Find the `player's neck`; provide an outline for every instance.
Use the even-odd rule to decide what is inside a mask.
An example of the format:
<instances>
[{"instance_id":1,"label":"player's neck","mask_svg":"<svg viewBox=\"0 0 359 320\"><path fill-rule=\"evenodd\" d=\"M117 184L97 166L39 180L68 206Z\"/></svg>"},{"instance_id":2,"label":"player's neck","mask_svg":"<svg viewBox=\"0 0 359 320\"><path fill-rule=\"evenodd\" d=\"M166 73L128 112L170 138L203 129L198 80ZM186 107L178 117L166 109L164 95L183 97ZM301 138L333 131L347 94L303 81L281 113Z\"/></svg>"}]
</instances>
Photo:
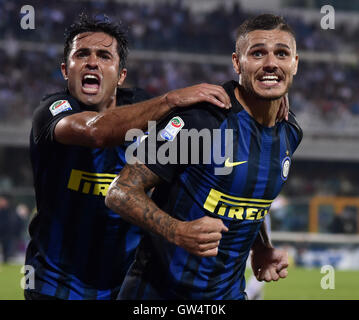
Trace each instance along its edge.
<instances>
[{"instance_id":1,"label":"player's neck","mask_svg":"<svg viewBox=\"0 0 359 320\"><path fill-rule=\"evenodd\" d=\"M101 103L93 105L92 106L91 108L95 111L99 112L103 112L107 110L108 109L116 107L116 96L113 96L111 97L105 101L101 102Z\"/></svg>"},{"instance_id":2,"label":"player's neck","mask_svg":"<svg viewBox=\"0 0 359 320\"><path fill-rule=\"evenodd\" d=\"M237 99L241 104L245 110L249 113L250 116L254 118L257 122L266 127L270 127L274 126L276 122L277 114L279 110L281 99L271 100L259 99L253 95L249 94L240 86L235 88L235 95Z\"/></svg>"},{"instance_id":3,"label":"player's neck","mask_svg":"<svg viewBox=\"0 0 359 320\"><path fill-rule=\"evenodd\" d=\"M98 111L101 112L106 111L107 109L116 107L116 96L112 96L111 98L98 106Z\"/></svg>"}]
</instances>

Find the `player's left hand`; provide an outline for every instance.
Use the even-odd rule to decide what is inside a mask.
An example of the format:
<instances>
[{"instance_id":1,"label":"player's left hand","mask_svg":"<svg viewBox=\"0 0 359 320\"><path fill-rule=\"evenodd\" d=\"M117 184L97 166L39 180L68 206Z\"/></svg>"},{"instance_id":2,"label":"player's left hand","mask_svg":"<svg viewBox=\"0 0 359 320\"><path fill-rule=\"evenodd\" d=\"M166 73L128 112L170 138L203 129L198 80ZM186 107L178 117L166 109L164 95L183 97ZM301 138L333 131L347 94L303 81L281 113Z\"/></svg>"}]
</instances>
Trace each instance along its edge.
<instances>
[{"instance_id":1,"label":"player's left hand","mask_svg":"<svg viewBox=\"0 0 359 320\"><path fill-rule=\"evenodd\" d=\"M279 122L280 122L285 119L286 120L288 121L289 107L289 102L288 95L287 93L282 97L280 107L278 112L277 115L276 121Z\"/></svg>"},{"instance_id":2,"label":"player's left hand","mask_svg":"<svg viewBox=\"0 0 359 320\"><path fill-rule=\"evenodd\" d=\"M277 281L281 278L286 278L288 274L287 268L289 264L288 261L288 255L287 251L279 249L271 248L263 248L259 250L253 250L251 254L251 263L253 272L258 281L264 281L268 282L273 281Z\"/></svg>"}]
</instances>

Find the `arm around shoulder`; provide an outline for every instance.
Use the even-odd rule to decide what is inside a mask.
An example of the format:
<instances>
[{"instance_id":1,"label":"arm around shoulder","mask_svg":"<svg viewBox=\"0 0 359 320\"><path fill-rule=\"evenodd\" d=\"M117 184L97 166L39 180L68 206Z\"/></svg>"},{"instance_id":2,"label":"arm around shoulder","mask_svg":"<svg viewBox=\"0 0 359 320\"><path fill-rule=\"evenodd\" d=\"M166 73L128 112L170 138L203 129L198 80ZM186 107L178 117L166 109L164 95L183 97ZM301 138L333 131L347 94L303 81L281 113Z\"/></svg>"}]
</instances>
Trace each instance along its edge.
<instances>
[{"instance_id":1,"label":"arm around shoulder","mask_svg":"<svg viewBox=\"0 0 359 320\"><path fill-rule=\"evenodd\" d=\"M222 87L206 84L201 84L190 87L174 90L161 96L134 104L125 106L109 108L102 112L98 112L85 111L70 115L60 120L56 125L54 133L55 140L63 144L78 145L90 147L107 147L120 145L125 141L125 137L128 130L133 128L146 129L149 120L158 120L167 114L175 107L186 107L201 102L209 102L220 107L229 107L230 102L229 98Z\"/></svg>"}]
</instances>

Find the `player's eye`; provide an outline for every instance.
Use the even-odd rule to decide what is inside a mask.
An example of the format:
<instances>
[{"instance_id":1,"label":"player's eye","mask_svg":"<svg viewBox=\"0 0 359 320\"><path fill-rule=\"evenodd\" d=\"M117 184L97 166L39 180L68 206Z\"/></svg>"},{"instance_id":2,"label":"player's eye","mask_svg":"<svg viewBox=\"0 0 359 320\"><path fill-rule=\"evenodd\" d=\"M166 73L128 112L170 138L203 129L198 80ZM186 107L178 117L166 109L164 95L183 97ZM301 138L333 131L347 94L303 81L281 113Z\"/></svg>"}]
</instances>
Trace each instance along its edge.
<instances>
[{"instance_id":1,"label":"player's eye","mask_svg":"<svg viewBox=\"0 0 359 320\"><path fill-rule=\"evenodd\" d=\"M101 57L102 59L107 60L111 58L110 55L106 54L102 54Z\"/></svg>"},{"instance_id":2,"label":"player's eye","mask_svg":"<svg viewBox=\"0 0 359 320\"><path fill-rule=\"evenodd\" d=\"M81 51L76 53L76 57L81 58L85 57L89 54L85 53L87 52Z\"/></svg>"},{"instance_id":3,"label":"player's eye","mask_svg":"<svg viewBox=\"0 0 359 320\"><path fill-rule=\"evenodd\" d=\"M253 57L258 58L262 57L264 54L265 53L261 50L255 50L257 51L253 51L251 54Z\"/></svg>"},{"instance_id":4,"label":"player's eye","mask_svg":"<svg viewBox=\"0 0 359 320\"><path fill-rule=\"evenodd\" d=\"M277 52L277 56L282 58L285 57L286 57L290 54L285 50L281 50Z\"/></svg>"}]
</instances>

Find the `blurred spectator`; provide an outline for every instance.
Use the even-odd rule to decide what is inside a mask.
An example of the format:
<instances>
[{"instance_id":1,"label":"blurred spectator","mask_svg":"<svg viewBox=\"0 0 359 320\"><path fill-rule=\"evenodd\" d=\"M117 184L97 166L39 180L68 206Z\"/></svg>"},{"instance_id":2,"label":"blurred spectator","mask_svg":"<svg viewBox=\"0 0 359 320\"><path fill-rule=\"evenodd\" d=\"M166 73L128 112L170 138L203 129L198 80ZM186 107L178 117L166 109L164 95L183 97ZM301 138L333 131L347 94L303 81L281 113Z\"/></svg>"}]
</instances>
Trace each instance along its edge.
<instances>
[{"instance_id":1,"label":"blurred spectator","mask_svg":"<svg viewBox=\"0 0 359 320\"><path fill-rule=\"evenodd\" d=\"M13 213L10 207L9 197L4 195L0 195L0 246L2 247L2 251L3 263L7 263L12 254L13 250L13 241L12 227L11 229L12 223Z\"/></svg>"},{"instance_id":2,"label":"blurred spectator","mask_svg":"<svg viewBox=\"0 0 359 320\"><path fill-rule=\"evenodd\" d=\"M287 226L288 220L288 201L286 197L282 194L279 194L272 203L270 211L271 222L273 230L288 230Z\"/></svg>"},{"instance_id":3,"label":"blurred spectator","mask_svg":"<svg viewBox=\"0 0 359 320\"><path fill-rule=\"evenodd\" d=\"M29 236L27 231L29 223L30 217L30 210L26 204L21 203L16 206L13 224L13 238L15 246L16 251L19 253L24 253L27 245L27 243L29 240Z\"/></svg>"},{"instance_id":4,"label":"blurred spectator","mask_svg":"<svg viewBox=\"0 0 359 320\"><path fill-rule=\"evenodd\" d=\"M341 228L340 233L353 234L354 234L359 231L358 229L357 231L357 217L359 213L355 212L357 211L352 209L348 207L343 210L343 211L340 215L336 215L336 216L333 220L340 218L341 222L340 221L340 226ZM337 230L336 230L334 231L339 231ZM334 220L333 223L334 225Z\"/></svg>"},{"instance_id":5,"label":"blurred spectator","mask_svg":"<svg viewBox=\"0 0 359 320\"><path fill-rule=\"evenodd\" d=\"M344 233L344 225L342 216L338 215L334 215L331 223L329 226L329 232L337 234L340 233Z\"/></svg>"}]
</instances>

